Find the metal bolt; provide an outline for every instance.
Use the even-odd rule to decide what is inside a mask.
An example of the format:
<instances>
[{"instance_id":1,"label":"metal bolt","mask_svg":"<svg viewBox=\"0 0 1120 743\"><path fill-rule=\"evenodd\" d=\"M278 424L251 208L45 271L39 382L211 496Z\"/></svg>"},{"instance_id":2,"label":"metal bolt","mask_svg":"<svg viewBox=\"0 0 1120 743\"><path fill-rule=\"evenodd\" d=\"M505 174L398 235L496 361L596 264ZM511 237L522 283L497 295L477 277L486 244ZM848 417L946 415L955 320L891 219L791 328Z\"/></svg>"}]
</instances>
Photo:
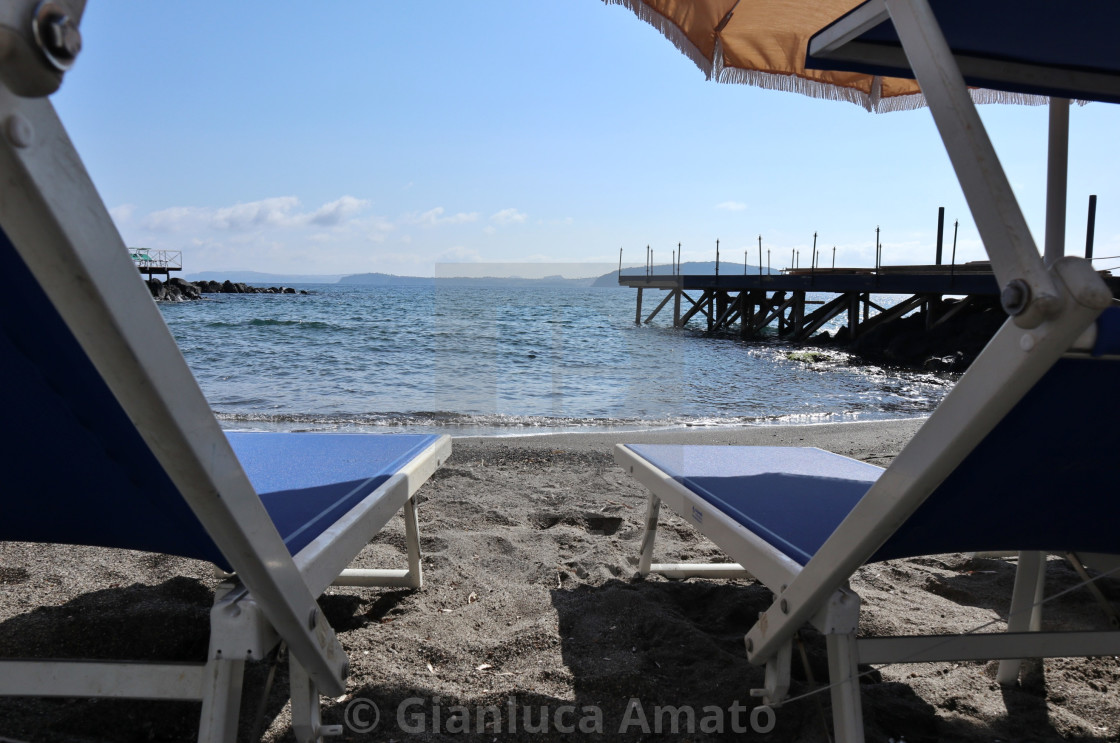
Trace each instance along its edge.
<instances>
[{"instance_id":1,"label":"metal bolt","mask_svg":"<svg viewBox=\"0 0 1120 743\"><path fill-rule=\"evenodd\" d=\"M789 609L787 600L783 598L780 602L780 609L783 614L789 614Z\"/></svg>"},{"instance_id":2,"label":"metal bolt","mask_svg":"<svg viewBox=\"0 0 1120 743\"><path fill-rule=\"evenodd\" d=\"M318 612L317 608L313 608L310 615L309 620L309 629L314 630L317 625L317 618Z\"/></svg>"},{"instance_id":3,"label":"metal bolt","mask_svg":"<svg viewBox=\"0 0 1120 743\"><path fill-rule=\"evenodd\" d=\"M46 42L51 51L57 56L74 59L81 50L82 41L80 32L67 15L52 19L49 23L49 31L46 36Z\"/></svg>"},{"instance_id":4,"label":"metal bolt","mask_svg":"<svg viewBox=\"0 0 1120 743\"><path fill-rule=\"evenodd\" d=\"M82 48L81 34L75 22L58 6L50 2L42 2L36 10L32 25L33 35L48 61L60 71L69 70Z\"/></svg>"},{"instance_id":5,"label":"metal bolt","mask_svg":"<svg viewBox=\"0 0 1120 743\"><path fill-rule=\"evenodd\" d=\"M753 652L754 645L753 643L753 639L747 637L746 644L746 649L748 653Z\"/></svg>"},{"instance_id":6,"label":"metal bolt","mask_svg":"<svg viewBox=\"0 0 1120 743\"><path fill-rule=\"evenodd\" d=\"M1001 304L1007 315L1015 317L1027 309L1031 299L1031 293L1029 285L1021 279L1014 279L1005 286L1001 293Z\"/></svg>"}]
</instances>

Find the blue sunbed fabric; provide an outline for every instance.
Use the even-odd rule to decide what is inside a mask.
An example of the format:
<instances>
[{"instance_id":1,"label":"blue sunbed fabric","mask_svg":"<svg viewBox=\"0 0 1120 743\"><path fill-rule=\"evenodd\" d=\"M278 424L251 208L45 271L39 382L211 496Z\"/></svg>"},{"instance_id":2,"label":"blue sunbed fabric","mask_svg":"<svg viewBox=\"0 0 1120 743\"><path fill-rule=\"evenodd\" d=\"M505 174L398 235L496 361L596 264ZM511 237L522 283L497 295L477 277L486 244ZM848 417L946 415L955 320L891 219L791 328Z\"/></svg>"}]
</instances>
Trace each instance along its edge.
<instances>
[{"instance_id":1,"label":"blue sunbed fabric","mask_svg":"<svg viewBox=\"0 0 1120 743\"><path fill-rule=\"evenodd\" d=\"M150 551L208 560L229 571L230 567L174 486L5 235L0 230L0 273L7 282L0 298L0 401L9 433L0 449L0 473L4 481L0 510L0 539L7 540L106 546ZM294 554L438 437L424 435L266 434L229 434L234 449L290 551Z\"/></svg>"},{"instance_id":2,"label":"blue sunbed fabric","mask_svg":"<svg viewBox=\"0 0 1120 743\"><path fill-rule=\"evenodd\" d=\"M1120 359L1069 357L1061 359L984 439L872 557L873 561L932 554L991 550L1074 551L1120 554L1120 497L1116 497L1120 474L1120 394ZM798 563L806 564L883 470L814 448L628 445L629 448ZM1103 344L1115 344L1120 330L1110 317L1097 323Z\"/></svg>"},{"instance_id":3,"label":"blue sunbed fabric","mask_svg":"<svg viewBox=\"0 0 1120 743\"><path fill-rule=\"evenodd\" d=\"M337 434L229 432L227 436L236 454L293 556L359 502L437 440L436 435L400 434Z\"/></svg>"},{"instance_id":4,"label":"blue sunbed fabric","mask_svg":"<svg viewBox=\"0 0 1120 743\"><path fill-rule=\"evenodd\" d=\"M1097 327L1098 335L1092 351L1092 356L1115 355L1120 355L1120 307L1108 307L1097 320Z\"/></svg>"},{"instance_id":5,"label":"blue sunbed fabric","mask_svg":"<svg viewBox=\"0 0 1120 743\"><path fill-rule=\"evenodd\" d=\"M1095 0L985 0L979 3L968 0L931 0L930 5L954 54L1023 65L1011 79L1002 73L1000 78L965 72L965 80L970 86L1028 94L1120 103L1120 56L1117 52L1116 31L1120 26L1120 3ZM806 58L806 67L905 78L915 77L901 56L899 66L849 59L817 59L811 56ZM879 47L901 47L892 22L886 21L860 35L854 42ZM1090 87L1074 73L1086 73L1118 79L1102 88L1100 76ZM1031 69L1059 72L1045 84ZM843 21L843 17L828 28Z\"/></svg>"},{"instance_id":6,"label":"blue sunbed fabric","mask_svg":"<svg viewBox=\"0 0 1120 743\"><path fill-rule=\"evenodd\" d=\"M798 563L805 564L882 473L881 468L814 448L669 445L628 445L629 448ZM693 517L702 522L706 514L693 511Z\"/></svg>"}]
</instances>

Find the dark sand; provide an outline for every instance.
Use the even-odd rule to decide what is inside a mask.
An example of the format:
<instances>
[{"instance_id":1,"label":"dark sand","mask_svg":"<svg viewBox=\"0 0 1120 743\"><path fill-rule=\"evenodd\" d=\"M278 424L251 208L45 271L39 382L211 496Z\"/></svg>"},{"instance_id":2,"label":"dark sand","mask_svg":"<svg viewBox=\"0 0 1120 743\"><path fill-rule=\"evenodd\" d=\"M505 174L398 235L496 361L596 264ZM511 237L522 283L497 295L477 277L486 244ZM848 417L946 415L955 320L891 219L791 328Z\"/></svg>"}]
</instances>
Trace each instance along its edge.
<instances>
[{"instance_id":1,"label":"dark sand","mask_svg":"<svg viewBox=\"0 0 1120 743\"><path fill-rule=\"evenodd\" d=\"M741 636L771 600L767 589L747 581L634 579L646 492L614 464L609 450L615 441L674 441L816 446L886 466L921 421L456 440L454 455L423 489L420 517L426 583L424 590L333 588L320 601L353 663L347 696L323 702L325 722L342 724L347 710L366 720L365 698L378 704L381 723L370 733L345 732L344 740L643 740L655 737L659 706L691 707L696 718L668 740L828 741L831 725L829 694L819 693L781 707L768 735L751 731L749 688L762 685L762 670L746 663ZM177 558L93 548L0 543L0 656L204 660L208 638L208 611L216 581L207 564ZM995 683L995 661L886 666L865 677L863 699L868 741L981 741L1120 740L1120 661L1112 658L1032 661L1020 687L1005 690ZM852 586L863 597L863 631L876 634L1004 629L1015 561L956 555L878 563L860 570ZM0 699L0 737L29 741L191 740L196 734L199 704L173 702ZM720 550L663 508L656 559L675 562L721 560ZM1106 628L1103 611L1083 588L1046 605L1043 625L1064 628ZM795 650L793 695L823 689L827 676L823 637L807 629L800 634L806 662ZM398 516L358 557L358 566L401 566L404 552L403 524ZM263 716L264 740L290 741L286 668L281 664ZM241 736L251 733L268 666L259 662L248 669ZM1077 576L1061 559L1049 558L1047 595L1075 584ZM1101 586L1113 601L1120 600L1120 585L1106 580ZM526 731L525 709L534 729L546 711L545 733ZM397 723L400 710L407 725L428 731L410 735ZM735 735L733 715L748 732ZM603 732L580 735L580 724ZM516 715L516 732L509 732L511 709Z\"/></svg>"}]
</instances>

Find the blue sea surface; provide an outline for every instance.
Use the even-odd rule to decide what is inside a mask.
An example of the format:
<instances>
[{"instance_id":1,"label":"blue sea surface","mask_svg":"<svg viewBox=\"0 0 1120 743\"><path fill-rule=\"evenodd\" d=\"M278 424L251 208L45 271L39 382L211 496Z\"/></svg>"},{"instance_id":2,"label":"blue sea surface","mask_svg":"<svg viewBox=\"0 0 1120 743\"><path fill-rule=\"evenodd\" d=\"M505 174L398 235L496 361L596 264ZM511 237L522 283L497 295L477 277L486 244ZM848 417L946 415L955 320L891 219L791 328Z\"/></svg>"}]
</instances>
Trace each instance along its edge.
<instances>
[{"instance_id":1,"label":"blue sea surface","mask_svg":"<svg viewBox=\"0 0 1120 743\"><path fill-rule=\"evenodd\" d=\"M602 430L633 430L673 426L730 426L885 419L928 415L955 381L944 375L888 369L851 362L845 353L829 351L826 359L809 363L788 357L801 348L773 338L754 341L705 334L701 321L686 329L671 328L671 305L649 325L634 325L634 291L621 288L471 288L438 284L434 286L395 288L335 284L295 285L309 295L209 294L203 301L160 304L163 315L222 425L228 429L372 431L394 429L467 435ZM646 292L645 314L661 299L658 292Z\"/></svg>"}]
</instances>

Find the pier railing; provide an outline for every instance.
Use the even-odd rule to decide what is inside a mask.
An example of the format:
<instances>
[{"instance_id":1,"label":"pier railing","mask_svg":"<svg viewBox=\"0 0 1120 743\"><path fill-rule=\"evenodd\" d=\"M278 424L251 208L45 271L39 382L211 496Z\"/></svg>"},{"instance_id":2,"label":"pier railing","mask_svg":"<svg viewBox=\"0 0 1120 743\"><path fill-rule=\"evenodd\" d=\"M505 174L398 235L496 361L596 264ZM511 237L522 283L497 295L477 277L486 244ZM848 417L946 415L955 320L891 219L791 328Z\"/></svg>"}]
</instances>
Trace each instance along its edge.
<instances>
[{"instance_id":1,"label":"pier railing","mask_svg":"<svg viewBox=\"0 0 1120 743\"><path fill-rule=\"evenodd\" d=\"M948 320L976 302L998 302L999 286L988 262L951 266L880 266L876 268L786 269L780 273L760 274L695 275L674 273L619 274L618 284L637 289L636 324L648 323L671 303L674 327L685 327L693 317L706 319L708 331L727 331L736 323L743 338L755 336L774 323L780 336L797 341L807 339L835 317L847 315L846 336L851 340L878 325L917 310L923 311L929 328ZM651 313L643 318L643 292L648 289L667 292ZM880 307L871 297L875 294L907 295L891 308ZM1120 278L1102 275L1115 296L1120 296ZM835 295L831 300L809 301L806 293ZM947 304L941 301L947 296L963 297L960 301Z\"/></svg>"},{"instance_id":2,"label":"pier railing","mask_svg":"<svg viewBox=\"0 0 1120 743\"><path fill-rule=\"evenodd\" d=\"M149 279L152 274L162 274L169 275L171 271L182 271L182 251L165 250L161 249L153 250L141 248L128 248L130 256L141 273L149 274Z\"/></svg>"}]
</instances>

